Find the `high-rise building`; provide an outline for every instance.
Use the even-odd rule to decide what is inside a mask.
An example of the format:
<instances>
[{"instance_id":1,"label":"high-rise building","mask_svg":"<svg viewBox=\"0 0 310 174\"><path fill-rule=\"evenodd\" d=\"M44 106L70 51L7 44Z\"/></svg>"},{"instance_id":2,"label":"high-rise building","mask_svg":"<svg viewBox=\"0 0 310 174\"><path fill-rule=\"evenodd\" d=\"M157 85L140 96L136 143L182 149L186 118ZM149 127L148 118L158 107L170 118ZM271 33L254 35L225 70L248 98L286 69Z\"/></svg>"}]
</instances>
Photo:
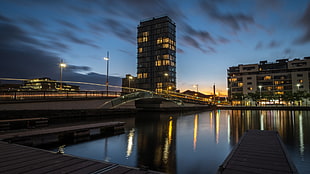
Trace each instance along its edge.
<instances>
[{"instance_id":1,"label":"high-rise building","mask_svg":"<svg viewBox=\"0 0 310 174\"><path fill-rule=\"evenodd\" d=\"M176 32L175 30L176 26L174 22L167 16L155 18L141 21L137 28L138 29L137 38L138 45L137 52L137 88L160 92L168 90L171 91L176 91Z\"/></svg>"},{"instance_id":2,"label":"high-rise building","mask_svg":"<svg viewBox=\"0 0 310 174\"><path fill-rule=\"evenodd\" d=\"M284 59L280 59L275 62L271 63L266 61L261 61L257 64L253 64L241 65L231 67L227 70L228 92L230 99L237 95L243 94L256 93L272 95L278 95L280 96L289 93L295 93L301 91L310 92L310 57L304 57L304 59L296 59L292 60Z\"/></svg>"}]
</instances>

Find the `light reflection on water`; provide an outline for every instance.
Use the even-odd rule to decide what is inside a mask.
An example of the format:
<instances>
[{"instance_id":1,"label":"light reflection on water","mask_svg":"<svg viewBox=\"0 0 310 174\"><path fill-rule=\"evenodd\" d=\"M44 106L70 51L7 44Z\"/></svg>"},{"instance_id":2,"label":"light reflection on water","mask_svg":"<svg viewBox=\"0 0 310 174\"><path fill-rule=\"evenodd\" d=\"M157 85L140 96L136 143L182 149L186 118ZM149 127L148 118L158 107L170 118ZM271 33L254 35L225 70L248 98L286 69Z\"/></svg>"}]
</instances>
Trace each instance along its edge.
<instances>
[{"instance_id":1,"label":"light reflection on water","mask_svg":"<svg viewBox=\"0 0 310 174\"><path fill-rule=\"evenodd\" d=\"M83 157L106 161L136 167L142 167L173 174L202 173L216 173L218 168L227 156L233 147L239 140L244 132L249 129L272 130L277 130L287 148L288 151L300 174L310 173L310 115L310 111L255 111L249 110L245 111L237 110L233 111L229 110L217 110L199 113L181 114L169 114L148 112L139 114L135 117L124 120L120 119L118 121L126 121L126 130L124 134L78 144L66 146L65 153Z\"/></svg>"}]
</instances>

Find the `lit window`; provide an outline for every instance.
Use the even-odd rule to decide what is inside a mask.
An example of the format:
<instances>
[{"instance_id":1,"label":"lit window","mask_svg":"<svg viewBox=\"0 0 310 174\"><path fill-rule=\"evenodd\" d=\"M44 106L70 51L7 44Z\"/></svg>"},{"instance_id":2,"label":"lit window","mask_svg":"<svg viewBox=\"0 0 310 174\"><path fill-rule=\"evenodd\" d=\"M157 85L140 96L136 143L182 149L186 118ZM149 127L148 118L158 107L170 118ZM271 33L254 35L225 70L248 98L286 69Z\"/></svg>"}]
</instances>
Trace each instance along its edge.
<instances>
[{"instance_id":1,"label":"lit window","mask_svg":"<svg viewBox=\"0 0 310 174\"><path fill-rule=\"evenodd\" d=\"M162 88L162 83L157 83L157 88Z\"/></svg>"},{"instance_id":2,"label":"lit window","mask_svg":"<svg viewBox=\"0 0 310 174\"><path fill-rule=\"evenodd\" d=\"M162 42L162 38L158 38L157 40L157 44L161 44Z\"/></svg>"},{"instance_id":3,"label":"lit window","mask_svg":"<svg viewBox=\"0 0 310 174\"><path fill-rule=\"evenodd\" d=\"M141 53L143 50L143 48L138 48L138 52Z\"/></svg>"},{"instance_id":4,"label":"lit window","mask_svg":"<svg viewBox=\"0 0 310 174\"><path fill-rule=\"evenodd\" d=\"M144 32L141 34L145 37L149 36L149 33L148 32Z\"/></svg>"},{"instance_id":5,"label":"lit window","mask_svg":"<svg viewBox=\"0 0 310 174\"><path fill-rule=\"evenodd\" d=\"M165 55L163 55L163 59L169 59L169 55L167 54Z\"/></svg>"},{"instance_id":6,"label":"lit window","mask_svg":"<svg viewBox=\"0 0 310 174\"><path fill-rule=\"evenodd\" d=\"M278 86L277 85L276 90L283 90L285 88L282 86Z\"/></svg>"},{"instance_id":7,"label":"lit window","mask_svg":"<svg viewBox=\"0 0 310 174\"><path fill-rule=\"evenodd\" d=\"M143 78L147 78L148 77L148 73L143 73Z\"/></svg>"},{"instance_id":8,"label":"lit window","mask_svg":"<svg viewBox=\"0 0 310 174\"><path fill-rule=\"evenodd\" d=\"M142 73L138 73L137 76L138 79L141 79L142 77Z\"/></svg>"},{"instance_id":9,"label":"lit window","mask_svg":"<svg viewBox=\"0 0 310 174\"><path fill-rule=\"evenodd\" d=\"M163 48L169 48L169 44L163 44Z\"/></svg>"},{"instance_id":10,"label":"lit window","mask_svg":"<svg viewBox=\"0 0 310 174\"><path fill-rule=\"evenodd\" d=\"M238 84L238 87L242 87L243 85L242 81L241 83L240 81Z\"/></svg>"},{"instance_id":11,"label":"lit window","mask_svg":"<svg viewBox=\"0 0 310 174\"><path fill-rule=\"evenodd\" d=\"M271 78L271 76L266 76L265 75L264 80L270 80Z\"/></svg>"},{"instance_id":12,"label":"lit window","mask_svg":"<svg viewBox=\"0 0 310 174\"><path fill-rule=\"evenodd\" d=\"M232 82L236 82L237 80L237 78L231 78L230 81Z\"/></svg>"},{"instance_id":13,"label":"lit window","mask_svg":"<svg viewBox=\"0 0 310 174\"><path fill-rule=\"evenodd\" d=\"M161 60L157 60L155 63L155 66L161 66Z\"/></svg>"},{"instance_id":14,"label":"lit window","mask_svg":"<svg viewBox=\"0 0 310 174\"><path fill-rule=\"evenodd\" d=\"M138 43L141 43L143 41L142 38L138 38Z\"/></svg>"},{"instance_id":15,"label":"lit window","mask_svg":"<svg viewBox=\"0 0 310 174\"><path fill-rule=\"evenodd\" d=\"M147 42L148 41L148 37L143 37L142 40L142 42Z\"/></svg>"},{"instance_id":16,"label":"lit window","mask_svg":"<svg viewBox=\"0 0 310 174\"><path fill-rule=\"evenodd\" d=\"M168 38L164 38L163 41L165 43L169 43L170 39Z\"/></svg>"}]
</instances>

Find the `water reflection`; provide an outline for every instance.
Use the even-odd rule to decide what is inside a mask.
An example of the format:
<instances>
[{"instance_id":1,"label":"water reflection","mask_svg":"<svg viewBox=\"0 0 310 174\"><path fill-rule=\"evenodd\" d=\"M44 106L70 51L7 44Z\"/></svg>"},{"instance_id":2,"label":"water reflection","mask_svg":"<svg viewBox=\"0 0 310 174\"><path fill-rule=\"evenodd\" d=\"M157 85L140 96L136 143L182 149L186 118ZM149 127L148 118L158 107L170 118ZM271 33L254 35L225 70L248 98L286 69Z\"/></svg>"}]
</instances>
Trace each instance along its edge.
<instances>
[{"instance_id":1,"label":"water reflection","mask_svg":"<svg viewBox=\"0 0 310 174\"><path fill-rule=\"evenodd\" d=\"M126 158L128 159L128 158L131 154L133 149L134 141L133 143L135 134L135 128L132 128L129 132L127 136L128 137L127 144Z\"/></svg>"},{"instance_id":2,"label":"water reflection","mask_svg":"<svg viewBox=\"0 0 310 174\"><path fill-rule=\"evenodd\" d=\"M216 173L218 167L225 159L233 147L238 142L245 131L249 129L272 130L277 130L288 148L288 150L300 173L310 173L310 141L310 116L309 118L310 111L280 111L236 110L230 111L218 110L199 113L177 114L154 113L150 112L137 114L137 116L126 120L126 134L111 137L84 143L77 145L67 146L66 152L74 155L101 160L108 160L112 162L135 167L141 167L173 174L200 173ZM101 152L103 144L105 149Z\"/></svg>"}]
</instances>

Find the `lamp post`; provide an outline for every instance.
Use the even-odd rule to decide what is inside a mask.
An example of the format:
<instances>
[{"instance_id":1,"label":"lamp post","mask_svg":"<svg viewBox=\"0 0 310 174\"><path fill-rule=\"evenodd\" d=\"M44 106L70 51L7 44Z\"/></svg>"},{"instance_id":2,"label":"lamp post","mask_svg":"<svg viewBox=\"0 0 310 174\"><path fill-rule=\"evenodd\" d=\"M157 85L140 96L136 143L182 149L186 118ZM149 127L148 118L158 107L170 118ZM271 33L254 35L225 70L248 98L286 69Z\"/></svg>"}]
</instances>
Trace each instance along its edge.
<instances>
[{"instance_id":1,"label":"lamp post","mask_svg":"<svg viewBox=\"0 0 310 174\"><path fill-rule=\"evenodd\" d=\"M134 77L130 76L128 77L129 89L129 94L131 92L130 83L133 78Z\"/></svg>"},{"instance_id":2,"label":"lamp post","mask_svg":"<svg viewBox=\"0 0 310 174\"><path fill-rule=\"evenodd\" d=\"M105 58L103 59L107 61L107 65L106 63L107 67L106 70L107 68L106 81L106 93L108 97L108 90L109 80L108 82L109 74L108 76L109 70L109 52L107 52L107 57L103 57Z\"/></svg>"},{"instance_id":3,"label":"lamp post","mask_svg":"<svg viewBox=\"0 0 310 174\"><path fill-rule=\"evenodd\" d=\"M196 92L197 96L196 96L198 99L198 84L192 86L195 87L196 87Z\"/></svg>"},{"instance_id":4,"label":"lamp post","mask_svg":"<svg viewBox=\"0 0 310 174\"><path fill-rule=\"evenodd\" d=\"M67 66L63 61L63 59L59 65L60 69L60 90L62 90L62 77L63 69Z\"/></svg>"},{"instance_id":5,"label":"lamp post","mask_svg":"<svg viewBox=\"0 0 310 174\"><path fill-rule=\"evenodd\" d=\"M297 86L297 90L298 92L301 85L299 83L295 86Z\"/></svg>"}]
</instances>

